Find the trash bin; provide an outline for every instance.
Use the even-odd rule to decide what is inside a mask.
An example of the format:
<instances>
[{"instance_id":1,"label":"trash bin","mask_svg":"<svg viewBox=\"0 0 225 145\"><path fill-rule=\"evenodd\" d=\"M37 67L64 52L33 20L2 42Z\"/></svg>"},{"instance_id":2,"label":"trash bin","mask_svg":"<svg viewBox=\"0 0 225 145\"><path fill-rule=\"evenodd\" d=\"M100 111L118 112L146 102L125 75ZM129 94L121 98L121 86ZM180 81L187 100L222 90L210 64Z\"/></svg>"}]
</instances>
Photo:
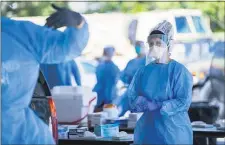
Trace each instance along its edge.
<instances>
[{"instance_id":1,"label":"trash bin","mask_svg":"<svg viewBox=\"0 0 225 145\"><path fill-rule=\"evenodd\" d=\"M196 121L202 121L208 124L213 124L218 119L219 113L219 107L215 105L210 105L209 102L195 102L191 104L189 111L189 115L191 122ZM194 145L199 145L206 144L206 138L204 137L194 137ZM209 144L212 145L216 145L216 139L214 138L209 138Z\"/></svg>"}]
</instances>

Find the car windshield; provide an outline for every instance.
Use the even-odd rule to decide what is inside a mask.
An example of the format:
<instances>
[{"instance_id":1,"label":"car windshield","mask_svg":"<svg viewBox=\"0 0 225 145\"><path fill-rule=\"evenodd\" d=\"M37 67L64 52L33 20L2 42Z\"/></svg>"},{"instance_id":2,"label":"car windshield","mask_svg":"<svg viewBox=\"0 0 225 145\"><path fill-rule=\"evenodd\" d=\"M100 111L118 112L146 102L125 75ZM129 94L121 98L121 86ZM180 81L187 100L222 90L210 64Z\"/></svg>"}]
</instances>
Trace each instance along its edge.
<instances>
[{"instance_id":1,"label":"car windshield","mask_svg":"<svg viewBox=\"0 0 225 145\"><path fill-rule=\"evenodd\" d=\"M203 22L202 18L199 16L192 16L193 23L196 31L198 33L205 33L206 32Z\"/></svg>"},{"instance_id":2,"label":"car windshield","mask_svg":"<svg viewBox=\"0 0 225 145\"><path fill-rule=\"evenodd\" d=\"M176 26L177 33L191 33L191 31L188 23L186 17L177 17L175 18Z\"/></svg>"}]
</instances>

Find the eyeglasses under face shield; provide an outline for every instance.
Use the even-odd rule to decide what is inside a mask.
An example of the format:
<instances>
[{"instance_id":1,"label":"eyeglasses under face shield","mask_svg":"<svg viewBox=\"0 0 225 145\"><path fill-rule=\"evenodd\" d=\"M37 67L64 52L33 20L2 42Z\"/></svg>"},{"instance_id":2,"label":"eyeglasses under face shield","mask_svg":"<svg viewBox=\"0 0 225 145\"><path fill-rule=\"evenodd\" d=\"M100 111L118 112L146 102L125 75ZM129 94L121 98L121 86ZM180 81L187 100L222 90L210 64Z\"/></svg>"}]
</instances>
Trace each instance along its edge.
<instances>
[{"instance_id":1,"label":"eyeglasses under face shield","mask_svg":"<svg viewBox=\"0 0 225 145\"><path fill-rule=\"evenodd\" d=\"M153 45L160 47L164 47L168 46L169 39L168 39L167 35L161 34L151 34L153 35L149 35L148 38L147 43L149 44L146 46L151 47L155 46Z\"/></svg>"}]
</instances>

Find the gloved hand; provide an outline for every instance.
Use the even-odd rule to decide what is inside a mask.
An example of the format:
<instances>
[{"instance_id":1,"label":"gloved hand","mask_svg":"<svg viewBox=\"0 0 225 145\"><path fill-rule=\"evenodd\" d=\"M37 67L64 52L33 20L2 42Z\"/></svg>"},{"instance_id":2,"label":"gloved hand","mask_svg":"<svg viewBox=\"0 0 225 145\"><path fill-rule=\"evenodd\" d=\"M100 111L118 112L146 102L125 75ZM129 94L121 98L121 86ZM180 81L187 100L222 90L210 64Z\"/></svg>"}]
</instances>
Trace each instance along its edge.
<instances>
[{"instance_id":1,"label":"gloved hand","mask_svg":"<svg viewBox=\"0 0 225 145\"><path fill-rule=\"evenodd\" d=\"M52 27L56 29L64 26L70 26L79 28L83 23L84 22L83 18L80 13L75 12L65 8L60 8L57 6L53 4L52 3L52 7L56 10L57 10L56 12L51 15L46 19L46 23L45 26Z\"/></svg>"}]
</instances>

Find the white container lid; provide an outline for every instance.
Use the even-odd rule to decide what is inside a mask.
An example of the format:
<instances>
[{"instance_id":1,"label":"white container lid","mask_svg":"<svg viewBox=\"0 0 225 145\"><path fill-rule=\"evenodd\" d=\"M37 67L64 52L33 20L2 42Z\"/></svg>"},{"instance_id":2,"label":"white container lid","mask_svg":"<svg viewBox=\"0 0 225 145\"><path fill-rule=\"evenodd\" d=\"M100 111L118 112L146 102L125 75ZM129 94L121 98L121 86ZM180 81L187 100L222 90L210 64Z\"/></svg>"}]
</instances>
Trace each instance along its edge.
<instances>
[{"instance_id":1,"label":"white container lid","mask_svg":"<svg viewBox=\"0 0 225 145\"><path fill-rule=\"evenodd\" d=\"M97 93L96 92L92 92L92 89L88 87L78 86L75 87L71 86L57 86L53 88L51 92L52 92L52 96L54 100L68 100L75 101L77 105L82 106L88 106L90 101L96 97L97 97Z\"/></svg>"}]
</instances>

